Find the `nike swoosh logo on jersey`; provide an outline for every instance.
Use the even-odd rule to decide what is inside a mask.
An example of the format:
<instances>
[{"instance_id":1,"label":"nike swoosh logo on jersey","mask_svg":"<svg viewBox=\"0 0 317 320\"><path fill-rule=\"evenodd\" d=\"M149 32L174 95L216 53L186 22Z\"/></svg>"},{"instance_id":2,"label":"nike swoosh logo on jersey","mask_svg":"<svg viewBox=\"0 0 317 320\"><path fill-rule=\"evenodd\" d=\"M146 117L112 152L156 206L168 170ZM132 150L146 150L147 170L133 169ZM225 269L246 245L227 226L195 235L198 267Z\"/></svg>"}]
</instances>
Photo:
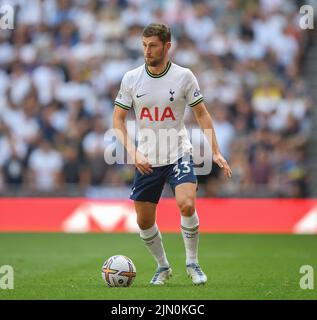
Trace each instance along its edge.
<instances>
[{"instance_id":1,"label":"nike swoosh logo on jersey","mask_svg":"<svg viewBox=\"0 0 317 320\"><path fill-rule=\"evenodd\" d=\"M143 94L140 95L136 94L136 97L139 98L146 95L147 93Z\"/></svg>"},{"instance_id":2,"label":"nike swoosh logo on jersey","mask_svg":"<svg viewBox=\"0 0 317 320\"><path fill-rule=\"evenodd\" d=\"M177 180L179 180L186 176L187 175L183 175L183 176L177 178Z\"/></svg>"}]
</instances>

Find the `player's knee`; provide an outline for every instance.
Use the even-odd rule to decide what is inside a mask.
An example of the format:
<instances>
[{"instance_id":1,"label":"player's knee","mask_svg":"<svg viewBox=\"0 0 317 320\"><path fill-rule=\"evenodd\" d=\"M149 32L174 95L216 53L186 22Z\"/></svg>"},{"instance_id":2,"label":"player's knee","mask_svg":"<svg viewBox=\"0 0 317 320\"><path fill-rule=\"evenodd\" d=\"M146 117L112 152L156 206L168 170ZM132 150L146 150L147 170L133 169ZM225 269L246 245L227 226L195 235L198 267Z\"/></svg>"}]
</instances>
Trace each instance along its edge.
<instances>
[{"instance_id":1,"label":"player's knee","mask_svg":"<svg viewBox=\"0 0 317 320\"><path fill-rule=\"evenodd\" d=\"M139 227L141 230L145 230L151 228L154 224L156 222L148 219L137 219L137 223Z\"/></svg>"},{"instance_id":2,"label":"player's knee","mask_svg":"<svg viewBox=\"0 0 317 320\"><path fill-rule=\"evenodd\" d=\"M185 200L184 200L179 203L179 207L182 215L185 216L189 217L193 215L195 211L194 199L187 199Z\"/></svg>"}]
</instances>

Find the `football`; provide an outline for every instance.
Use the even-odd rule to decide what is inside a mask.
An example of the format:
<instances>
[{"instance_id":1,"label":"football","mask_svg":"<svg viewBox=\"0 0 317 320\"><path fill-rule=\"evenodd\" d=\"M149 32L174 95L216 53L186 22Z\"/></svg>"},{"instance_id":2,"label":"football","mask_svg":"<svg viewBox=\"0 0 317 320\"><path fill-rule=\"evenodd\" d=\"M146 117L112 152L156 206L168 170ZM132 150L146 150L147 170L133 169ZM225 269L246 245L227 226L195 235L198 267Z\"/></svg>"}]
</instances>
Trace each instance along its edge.
<instances>
[{"instance_id":1,"label":"football","mask_svg":"<svg viewBox=\"0 0 317 320\"><path fill-rule=\"evenodd\" d=\"M121 255L112 256L105 261L102 267L102 277L108 286L113 287L127 287L131 286L136 276L136 269L134 264L131 259L125 256Z\"/></svg>"}]
</instances>

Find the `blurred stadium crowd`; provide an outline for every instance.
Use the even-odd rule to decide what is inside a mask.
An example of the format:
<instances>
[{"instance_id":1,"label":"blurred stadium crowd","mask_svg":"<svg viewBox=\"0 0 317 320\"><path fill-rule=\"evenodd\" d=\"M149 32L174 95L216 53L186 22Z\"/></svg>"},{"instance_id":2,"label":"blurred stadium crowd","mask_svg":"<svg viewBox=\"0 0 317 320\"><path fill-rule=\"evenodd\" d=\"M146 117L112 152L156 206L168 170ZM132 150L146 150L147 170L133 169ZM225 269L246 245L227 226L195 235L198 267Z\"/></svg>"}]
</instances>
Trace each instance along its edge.
<instances>
[{"instance_id":1,"label":"blurred stadium crowd","mask_svg":"<svg viewBox=\"0 0 317 320\"><path fill-rule=\"evenodd\" d=\"M227 182L215 165L212 174L200 177L199 195L211 197L275 196L284 197L298 197L307 196L306 152L310 129L309 117L312 101L307 85L301 77L301 64L309 43L306 32L299 28L299 9L295 1L271 0L247 1L217 0L203 1L91 0L7 0L6 4L14 5L16 14L14 30L0 30L0 194L81 195L95 197L117 197L129 195L134 171L134 166L108 166L104 160L104 131L110 127L113 105L123 74L127 71L144 63L141 42L141 33L144 26L152 22L166 23L171 27L173 35L171 60L192 70L198 79L207 106L213 118L221 150L232 166L233 178ZM189 109L186 115L187 129L198 127L192 113Z\"/></svg>"}]
</instances>

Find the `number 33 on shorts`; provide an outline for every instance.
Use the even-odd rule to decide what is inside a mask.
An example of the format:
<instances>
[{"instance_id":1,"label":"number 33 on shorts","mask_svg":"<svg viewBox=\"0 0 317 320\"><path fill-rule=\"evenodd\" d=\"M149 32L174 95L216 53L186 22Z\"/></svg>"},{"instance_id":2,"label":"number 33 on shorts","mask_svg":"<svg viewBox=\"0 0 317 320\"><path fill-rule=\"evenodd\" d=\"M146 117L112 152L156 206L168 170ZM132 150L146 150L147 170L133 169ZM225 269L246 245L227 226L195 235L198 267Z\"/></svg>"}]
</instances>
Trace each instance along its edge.
<instances>
[{"instance_id":1,"label":"number 33 on shorts","mask_svg":"<svg viewBox=\"0 0 317 320\"><path fill-rule=\"evenodd\" d=\"M187 174L191 172L190 162L188 161L182 161L174 166L173 170L175 173L174 177L178 179L176 180L179 180L186 176Z\"/></svg>"},{"instance_id":2,"label":"number 33 on shorts","mask_svg":"<svg viewBox=\"0 0 317 320\"><path fill-rule=\"evenodd\" d=\"M197 184L197 179L194 168L194 164L192 156L188 157L190 158L186 157L184 160L184 157L179 159L177 163L174 165L171 173L168 179L168 181L174 192L176 186L183 183L188 182Z\"/></svg>"}]
</instances>

